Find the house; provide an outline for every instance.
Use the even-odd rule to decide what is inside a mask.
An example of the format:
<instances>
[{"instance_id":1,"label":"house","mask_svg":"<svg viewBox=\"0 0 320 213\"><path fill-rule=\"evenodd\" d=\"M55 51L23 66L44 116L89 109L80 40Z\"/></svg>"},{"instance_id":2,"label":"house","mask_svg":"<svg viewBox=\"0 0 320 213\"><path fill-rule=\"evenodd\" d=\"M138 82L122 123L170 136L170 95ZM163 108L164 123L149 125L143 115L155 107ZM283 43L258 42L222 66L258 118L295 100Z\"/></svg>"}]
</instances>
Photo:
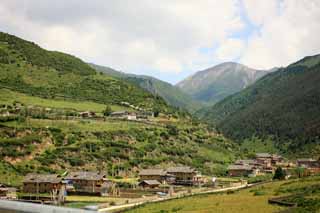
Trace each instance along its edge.
<instances>
[{"instance_id":1,"label":"house","mask_svg":"<svg viewBox=\"0 0 320 213\"><path fill-rule=\"evenodd\" d=\"M181 166L179 167L171 167L167 169L167 173L175 176L175 184L188 185L193 185L194 183L193 181L195 176L199 173L194 169L190 167L186 166Z\"/></svg>"},{"instance_id":2,"label":"house","mask_svg":"<svg viewBox=\"0 0 320 213\"><path fill-rule=\"evenodd\" d=\"M302 167L305 168L305 172L308 174L314 175L315 174L320 174L320 160L317 160L309 158L307 159L298 159L297 161L297 165L298 167Z\"/></svg>"},{"instance_id":3,"label":"house","mask_svg":"<svg viewBox=\"0 0 320 213\"><path fill-rule=\"evenodd\" d=\"M137 116L135 112L121 111L115 111L117 112L112 112L110 115L111 117L123 119L132 120L136 120L137 118Z\"/></svg>"},{"instance_id":4,"label":"house","mask_svg":"<svg viewBox=\"0 0 320 213\"><path fill-rule=\"evenodd\" d=\"M283 161L283 157L279 155L275 154L263 153L256 153L255 160L264 165L265 167L269 167L274 166L278 163L281 163Z\"/></svg>"},{"instance_id":5,"label":"house","mask_svg":"<svg viewBox=\"0 0 320 213\"><path fill-rule=\"evenodd\" d=\"M91 118L96 116L95 112L89 111L83 111L85 112L80 112L79 115L84 118Z\"/></svg>"},{"instance_id":6,"label":"house","mask_svg":"<svg viewBox=\"0 0 320 213\"><path fill-rule=\"evenodd\" d=\"M175 181L175 176L171 174L168 174L165 170L161 169L144 169L139 172L139 177L140 181L145 180L156 180L163 184L170 183L176 182Z\"/></svg>"},{"instance_id":7,"label":"house","mask_svg":"<svg viewBox=\"0 0 320 213\"><path fill-rule=\"evenodd\" d=\"M258 170L255 166L249 165L229 165L228 168L228 172L229 176L235 177L248 176L250 175L255 176L259 173L259 168Z\"/></svg>"},{"instance_id":8,"label":"house","mask_svg":"<svg viewBox=\"0 0 320 213\"><path fill-rule=\"evenodd\" d=\"M297 159L297 163L296 161L298 167L311 168L313 168L320 167L320 162L316 160L311 158L306 158L308 159Z\"/></svg>"},{"instance_id":9,"label":"house","mask_svg":"<svg viewBox=\"0 0 320 213\"><path fill-rule=\"evenodd\" d=\"M105 174L99 172L81 171L79 172L71 172L64 178L67 182L67 187L68 191L72 191L82 193L101 193L101 190L103 187L108 181Z\"/></svg>"},{"instance_id":10,"label":"house","mask_svg":"<svg viewBox=\"0 0 320 213\"><path fill-rule=\"evenodd\" d=\"M50 193L54 190L60 191L59 190L65 185L61 176L56 174L27 174L23 181L23 190L21 190L25 193Z\"/></svg>"},{"instance_id":11,"label":"house","mask_svg":"<svg viewBox=\"0 0 320 213\"><path fill-rule=\"evenodd\" d=\"M0 184L0 199L4 198L5 199L15 199L17 198L16 193L17 189L13 187L8 187L3 184Z\"/></svg>"},{"instance_id":12,"label":"house","mask_svg":"<svg viewBox=\"0 0 320 213\"><path fill-rule=\"evenodd\" d=\"M161 169L144 169L139 172L139 178L141 181L146 180L156 180L160 182L163 182L165 179L167 172L165 170Z\"/></svg>"},{"instance_id":13,"label":"house","mask_svg":"<svg viewBox=\"0 0 320 213\"><path fill-rule=\"evenodd\" d=\"M161 183L159 181L155 180L144 180L142 181L138 184L138 185L143 188L157 188L159 187Z\"/></svg>"}]
</instances>

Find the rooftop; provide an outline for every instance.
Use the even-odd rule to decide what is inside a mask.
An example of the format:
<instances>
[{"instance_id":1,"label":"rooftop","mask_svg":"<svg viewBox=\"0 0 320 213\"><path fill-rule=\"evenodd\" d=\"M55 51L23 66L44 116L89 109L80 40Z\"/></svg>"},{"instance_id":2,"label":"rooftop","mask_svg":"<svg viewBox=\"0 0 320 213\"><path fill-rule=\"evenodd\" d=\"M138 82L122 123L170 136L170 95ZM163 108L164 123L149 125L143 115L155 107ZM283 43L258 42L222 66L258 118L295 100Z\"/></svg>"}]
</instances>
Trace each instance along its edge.
<instances>
[{"instance_id":1,"label":"rooftop","mask_svg":"<svg viewBox=\"0 0 320 213\"><path fill-rule=\"evenodd\" d=\"M67 180L96 180L100 180L104 178L106 178L106 174L101 173L97 172L83 171L79 171L81 172L71 172L64 178Z\"/></svg>"},{"instance_id":2,"label":"rooftop","mask_svg":"<svg viewBox=\"0 0 320 213\"><path fill-rule=\"evenodd\" d=\"M139 173L139 175L159 175L161 176L166 175L166 171L162 169L143 169L145 170L141 170Z\"/></svg>"},{"instance_id":3,"label":"rooftop","mask_svg":"<svg viewBox=\"0 0 320 213\"><path fill-rule=\"evenodd\" d=\"M167 169L167 172L170 173L195 173L196 171L196 170L190 167L186 166L183 166L179 167L171 167Z\"/></svg>"},{"instance_id":4,"label":"rooftop","mask_svg":"<svg viewBox=\"0 0 320 213\"><path fill-rule=\"evenodd\" d=\"M145 183L149 185L160 185L161 183L159 181L155 180L143 180L145 181L141 181L140 184L143 183Z\"/></svg>"},{"instance_id":5,"label":"rooftop","mask_svg":"<svg viewBox=\"0 0 320 213\"><path fill-rule=\"evenodd\" d=\"M28 183L60 183L62 180L61 176L56 174L32 174L34 173L26 175L23 181L23 182Z\"/></svg>"}]
</instances>

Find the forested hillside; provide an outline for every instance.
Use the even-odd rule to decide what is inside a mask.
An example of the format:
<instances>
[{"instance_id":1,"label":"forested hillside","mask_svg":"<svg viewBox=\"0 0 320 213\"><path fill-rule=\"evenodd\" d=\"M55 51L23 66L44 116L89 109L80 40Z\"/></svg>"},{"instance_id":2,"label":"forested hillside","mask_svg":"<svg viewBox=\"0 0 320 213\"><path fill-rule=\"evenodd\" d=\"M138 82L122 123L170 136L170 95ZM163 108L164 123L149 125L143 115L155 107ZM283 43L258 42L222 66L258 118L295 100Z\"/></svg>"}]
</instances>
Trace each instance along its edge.
<instances>
[{"instance_id":1,"label":"forested hillside","mask_svg":"<svg viewBox=\"0 0 320 213\"><path fill-rule=\"evenodd\" d=\"M319 156L320 114L320 55L315 56L307 57L287 67L273 73L267 75L248 88L236 94L229 97L213 106L198 113L206 121L214 125L227 136L237 140L241 140L255 136L263 138L271 137L282 147L284 151L296 153L302 155L309 152Z\"/></svg>"},{"instance_id":2,"label":"forested hillside","mask_svg":"<svg viewBox=\"0 0 320 213\"><path fill-rule=\"evenodd\" d=\"M153 94L161 97L169 104L173 106L181 108L190 112L193 112L199 109L203 106L203 103L195 100L190 96L185 93L178 88L166 82L160 80L153 77L143 75L139 75L129 74L123 72L117 71L111 68L97 65L93 64L88 64L92 67L98 71L105 73L124 80L132 83L140 87L145 89Z\"/></svg>"},{"instance_id":3,"label":"forested hillside","mask_svg":"<svg viewBox=\"0 0 320 213\"><path fill-rule=\"evenodd\" d=\"M5 33L0 33L0 86L37 96L48 98L56 98L58 97L83 100L89 100L105 104L119 104L122 102L127 102L136 106L147 109L156 109L164 112L168 111L172 112L175 110L167 106L163 99L158 96L153 95L135 85L104 74L97 73L95 70L79 59L73 56L63 53L45 50L33 43Z\"/></svg>"}]
</instances>

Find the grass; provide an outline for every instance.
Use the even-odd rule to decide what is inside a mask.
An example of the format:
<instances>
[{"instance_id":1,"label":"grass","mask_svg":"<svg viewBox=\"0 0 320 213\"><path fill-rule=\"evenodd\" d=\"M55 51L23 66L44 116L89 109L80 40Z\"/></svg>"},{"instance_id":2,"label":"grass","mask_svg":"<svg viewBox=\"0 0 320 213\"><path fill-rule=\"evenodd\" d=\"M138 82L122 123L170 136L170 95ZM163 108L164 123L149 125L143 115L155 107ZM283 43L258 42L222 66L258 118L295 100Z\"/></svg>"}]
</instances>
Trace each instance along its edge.
<instances>
[{"instance_id":1,"label":"grass","mask_svg":"<svg viewBox=\"0 0 320 213\"><path fill-rule=\"evenodd\" d=\"M11 90L5 89L0 89L0 104L12 104L16 101L22 103L26 105L35 105L43 107L57 108L62 109L73 109L79 111L86 111L88 110L96 112L101 112L105 109L106 105L88 101L63 100L61 99L47 99L28 95L23 93L15 92ZM113 111L130 110L129 108L121 106L115 105L111 105L111 108Z\"/></svg>"},{"instance_id":2,"label":"grass","mask_svg":"<svg viewBox=\"0 0 320 213\"><path fill-rule=\"evenodd\" d=\"M168 213L175 212L201 213L216 212L222 212L227 213L240 212L252 213L259 212L275 212L287 209L286 208L275 205L268 204L268 199L272 197L281 196L286 196L290 195L294 197L299 194L300 204L298 202L298 209L302 212L308 212L308 202L300 198L307 199L311 198L316 199L320 199L320 190L316 191L317 188L315 186L319 184L320 178L319 176L317 177L310 177L302 179L272 182L257 186L247 189L236 191L233 193L222 193L216 194L198 195L185 198L171 200L163 202L147 204L143 206L126 211L129 213L157 213L164 212ZM306 191L313 194L312 195L305 193ZM315 207L313 202L311 207Z\"/></svg>"},{"instance_id":3,"label":"grass","mask_svg":"<svg viewBox=\"0 0 320 213\"><path fill-rule=\"evenodd\" d=\"M101 121L95 121L91 120L86 121L72 120L58 120L36 119L29 119L25 122L17 122L15 121L6 123L7 126L21 128L30 126L34 128L43 128L52 127L62 129L66 132L79 131L86 131L90 132L103 131L111 131L126 130L134 128L142 128L147 126L145 124L132 122L120 121L110 120L105 122Z\"/></svg>"}]
</instances>

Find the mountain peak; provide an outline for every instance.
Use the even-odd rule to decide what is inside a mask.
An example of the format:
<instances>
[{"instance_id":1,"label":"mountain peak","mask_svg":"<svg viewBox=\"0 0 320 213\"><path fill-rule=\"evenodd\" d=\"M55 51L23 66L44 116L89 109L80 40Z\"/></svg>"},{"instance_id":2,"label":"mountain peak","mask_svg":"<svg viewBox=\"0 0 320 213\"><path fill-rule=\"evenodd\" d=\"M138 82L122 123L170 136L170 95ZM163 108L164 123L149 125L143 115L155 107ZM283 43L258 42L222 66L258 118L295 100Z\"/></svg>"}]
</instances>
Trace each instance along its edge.
<instances>
[{"instance_id":1,"label":"mountain peak","mask_svg":"<svg viewBox=\"0 0 320 213\"><path fill-rule=\"evenodd\" d=\"M197 72L193 75L178 83L177 86L197 100L202 101L214 103L226 97L227 96L239 91L244 88L256 81L259 78L268 73L268 71L263 70L259 70L253 69L239 63L235 62L225 62L204 70Z\"/></svg>"}]
</instances>

